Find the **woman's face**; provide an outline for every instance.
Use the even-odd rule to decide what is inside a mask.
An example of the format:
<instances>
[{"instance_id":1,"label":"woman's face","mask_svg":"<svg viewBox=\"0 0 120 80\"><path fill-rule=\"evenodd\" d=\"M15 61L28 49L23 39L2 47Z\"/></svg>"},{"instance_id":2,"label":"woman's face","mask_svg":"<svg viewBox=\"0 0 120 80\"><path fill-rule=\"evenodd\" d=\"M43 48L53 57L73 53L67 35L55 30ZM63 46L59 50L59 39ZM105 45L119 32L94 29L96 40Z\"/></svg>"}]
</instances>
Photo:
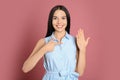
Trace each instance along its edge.
<instances>
[{"instance_id":1,"label":"woman's face","mask_svg":"<svg viewBox=\"0 0 120 80\"><path fill-rule=\"evenodd\" d=\"M65 29L67 25L67 18L65 12L61 10L56 10L53 16L52 23L53 26L55 30L56 31L60 32L65 31Z\"/></svg>"}]
</instances>

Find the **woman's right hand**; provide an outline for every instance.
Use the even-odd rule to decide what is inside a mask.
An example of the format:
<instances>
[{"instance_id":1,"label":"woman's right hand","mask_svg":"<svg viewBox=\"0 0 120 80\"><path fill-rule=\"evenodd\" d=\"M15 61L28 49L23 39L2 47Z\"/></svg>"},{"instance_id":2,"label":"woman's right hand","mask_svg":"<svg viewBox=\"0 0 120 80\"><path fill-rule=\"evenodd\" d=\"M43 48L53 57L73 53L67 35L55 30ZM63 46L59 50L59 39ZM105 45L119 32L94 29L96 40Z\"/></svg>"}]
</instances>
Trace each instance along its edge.
<instances>
[{"instance_id":1,"label":"woman's right hand","mask_svg":"<svg viewBox=\"0 0 120 80\"><path fill-rule=\"evenodd\" d=\"M45 50L46 48L47 52L52 52L53 51L55 46L61 44L61 42L55 42L54 39L52 39L45 45Z\"/></svg>"}]
</instances>

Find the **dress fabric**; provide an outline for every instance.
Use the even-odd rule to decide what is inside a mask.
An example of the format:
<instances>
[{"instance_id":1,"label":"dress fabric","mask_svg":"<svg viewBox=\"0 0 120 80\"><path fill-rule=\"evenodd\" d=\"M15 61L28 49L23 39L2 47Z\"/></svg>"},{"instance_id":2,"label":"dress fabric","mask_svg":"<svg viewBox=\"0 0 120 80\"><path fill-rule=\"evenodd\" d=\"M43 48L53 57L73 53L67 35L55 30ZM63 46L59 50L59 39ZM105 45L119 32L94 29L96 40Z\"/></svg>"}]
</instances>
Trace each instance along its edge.
<instances>
[{"instance_id":1,"label":"dress fabric","mask_svg":"<svg viewBox=\"0 0 120 80\"><path fill-rule=\"evenodd\" d=\"M77 63L76 56L76 49L75 38L66 32L65 36L63 37L61 41L63 43L55 46L53 51L51 52L47 52L44 56L44 67L46 71L46 72L42 80L78 80L79 74L80 73L75 72L76 64ZM54 33L54 31L51 36L45 38L45 42L47 43L52 39L56 42L57 42L59 41L55 38Z\"/></svg>"}]
</instances>

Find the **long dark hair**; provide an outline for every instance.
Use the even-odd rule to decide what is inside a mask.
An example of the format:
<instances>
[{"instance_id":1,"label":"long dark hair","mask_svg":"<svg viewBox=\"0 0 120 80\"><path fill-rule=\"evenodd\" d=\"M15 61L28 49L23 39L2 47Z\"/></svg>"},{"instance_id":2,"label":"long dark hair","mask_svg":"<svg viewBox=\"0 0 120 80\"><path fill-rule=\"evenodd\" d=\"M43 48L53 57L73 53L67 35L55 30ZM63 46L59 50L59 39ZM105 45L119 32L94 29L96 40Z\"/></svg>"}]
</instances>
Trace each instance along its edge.
<instances>
[{"instance_id":1,"label":"long dark hair","mask_svg":"<svg viewBox=\"0 0 120 80\"><path fill-rule=\"evenodd\" d=\"M53 16L55 11L59 9L60 10L64 11L66 15L67 19L67 25L65 30L69 33L68 34L70 33L70 15L67 9L62 5L56 5L56 6L52 8L49 14L48 23L48 27L46 37L50 36L52 33L53 32L56 30L53 28L52 22Z\"/></svg>"}]
</instances>

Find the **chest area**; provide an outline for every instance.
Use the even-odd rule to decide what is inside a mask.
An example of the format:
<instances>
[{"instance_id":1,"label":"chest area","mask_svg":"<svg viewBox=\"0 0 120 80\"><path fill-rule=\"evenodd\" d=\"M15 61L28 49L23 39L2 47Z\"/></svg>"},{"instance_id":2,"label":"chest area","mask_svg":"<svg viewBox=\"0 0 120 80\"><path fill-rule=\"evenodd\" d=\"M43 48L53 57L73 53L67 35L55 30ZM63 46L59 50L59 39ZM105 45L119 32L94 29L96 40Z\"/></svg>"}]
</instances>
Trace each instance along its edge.
<instances>
[{"instance_id":1,"label":"chest area","mask_svg":"<svg viewBox=\"0 0 120 80\"><path fill-rule=\"evenodd\" d=\"M76 46L75 42L71 41L67 41L65 42L61 43L63 44L57 45L55 46L53 51L52 52L48 52L44 55L48 58L46 59L54 59L52 60L56 59L54 60L66 58L68 59L72 59L76 57Z\"/></svg>"}]
</instances>

